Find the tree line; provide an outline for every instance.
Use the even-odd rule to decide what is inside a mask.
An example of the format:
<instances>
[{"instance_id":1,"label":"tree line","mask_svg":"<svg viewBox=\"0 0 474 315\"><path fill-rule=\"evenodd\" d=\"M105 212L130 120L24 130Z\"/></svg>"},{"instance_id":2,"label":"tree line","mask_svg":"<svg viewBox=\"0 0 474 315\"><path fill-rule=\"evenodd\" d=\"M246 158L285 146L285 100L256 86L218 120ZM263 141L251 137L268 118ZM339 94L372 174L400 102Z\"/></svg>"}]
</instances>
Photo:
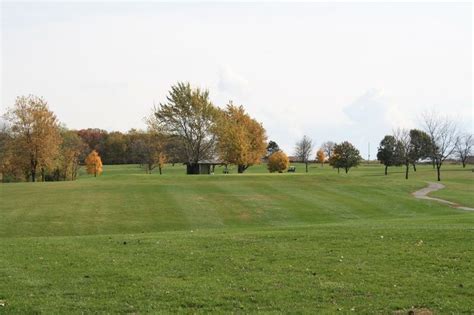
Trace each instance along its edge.
<instances>
[{"instance_id":1,"label":"tree line","mask_svg":"<svg viewBox=\"0 0 474 315\"><path fill-rule=\"evenodd\" d=\"M77 176L80 160L85 149L83 141L76 133L61 126L54 113L50 111L45 100L39 97L29 95L17 98L14 106L7 111L4 116L7 122L0 131L0 172L2 176L2 181L16 181L24 179L32 181L43 180L74 180Z\"/></svg>"},{"instance_id":2,"label":"tree line","mask_svg":"<svg viewBox=\"0 0 474 315\"><path fill-rule=\"evenodd\" d=\"M441 181L441 169L446 160L450 158L458 159L465 168L468 157L472 154L473 143L474 145L472 134L460 131L456 123L446 116L442 116L435 112L427 112L422 115L423 130L417 129L398 129L394 131L392 135L387 135L382 139L378 148L377 158L385 167L385 175L387 175L388 167L393 166L405 166L405 178L408 179L411 165L416 173L416 165L421 161L430 161L436 171L438 181Z\"/></svg>"},{"instance_id":3,"label":"tree line","mask_svg":"<svg viewBox=\"0 0 474 315\"><path fill-rule=\"evenodd\" d=\"M148 174L157 167L161 175L164 163L185 163L189 174L198 174L198 163L207 160L218 160L223 163L236 165L240 174L249 167L260 162L266 151L267 144L265 130L261 124L247 114L242 106L237 106L230 102L225 109L218 108L209 101L209 91L190 87L190 83L179 83L171 88L166 102L154 107L152 113L147 119L147 131L133 129L125 133L119 132L109 132L99 129L69 130L60 123L43 98L31 95L18 97L13 106L3 116L6 122L0 131L0 172L2 181L31 181L72 180L76 179L80 165L85 164L88 172L97 176L102 172L102 164L139 164Z\"/></svg>"},{"instance_id":4,"label":"tree line","mask_svg":"<svg viewBox=\"0 0 474 315\"><path fill-rule=\"evenodd\" d=\"M243 173L251 166L267 160L269 172L282 172L289 168L289 158L279 147L275 141L267 141L266 132L261 123L250 116L242 106L234 105L231 101L223 108L216 107L209 99L209 91L191 87L189 83L180 82L172 86L164 102L152 108L152 112L146 119L147 130L132 129L127 132L107 131L93 128L77 130L70 130L60 123L43 98L31 95L18 97L13 105L3 116L6 122L0 129L0 173L2 181L75 180L81 165L86 165L86 171L96 176L102 172L102 164L138 164L149 174L156 168L161 175L165 163L186 163L188 174L198 174L200 162L236 165L238 173ZM441 166L447 158L457 155L464 165L472 150L472 135L458 133L455 125L452 121L433 115L424 115L425 130L399 130L381 140L377 156L378 160L385 165L385 174L390 166L406 165L406 178L411 164L416 172L416 162L430 157L439 177ZM328 163L338 170L343 169L346 173L362 161L359 151L348 141L336 143L330 141L323 143L314 156L314 142L304 135L296 144L294 153L297 161L304 163L307 173L309 163L315 160L322 165Z\"/></svg>"},{"instance_id":5,"label":"tree line","mask_svg":"<svg viewBox=\"0 0 474 315\"><path fill-rule=\"evenodd\" d=\"M267 141L266 133L261 123L250 117L242 106L235 106L231 101L223 110L210 103L208 91L192 88L189 83L179 83L172 87L167 97L167 101L154 107L152 115L147 120L149 129L160 134L180 140L188 175L199 173L199 161L214 160L220 163L236 165L238 173L243 173L249 167L259 163L266 159L269 172L282 172L288 168L289 164L288 156L281 150L275 141ZM351 167L357 166L362 159L357 149L346 141L339 144L329 142L325 144L330 146L329 163L338 169L344 169L347 173ZM313 148L312 140L305 135L296 145L295 152L301 162L305 163L307 172Z\"/></svg>"},{"instance_id":6,"label":"tree line","mask_svg":"<svg viewBox=\"0 0 474 315\"><path fill-rule=\"evenodd\" d=\"M0 126L0 178L2 182L25 181L51 181L76 180L80 165L85 165L87 172L96 176L102 172L102 164L117 164L130 163L139 164L146 172L150 172L157 167L161 170L165 162L176 163L183 160L178 140L172 137L166 137L151 131L143 131L133 129L126 133L118 132L109 132L98 129L69 130L59 122L54 113L50 110L46 101L40 97L30 95L18 97L13 107L7 110L3 116L7 124Z\"/></svg>"},{"instance_id":7,"label":"tree line","mask_svg":"<svg viewBox=\"0 0 474 315\"><path fill-rule=\"evenodd\" d=\"M362 158L359 151L354 145L347 141L344 141L339 144L331 141L324 142L320 148L317 150L314 160L312 157L314 153L314 144L312 139L305 135L296 142L294 152L294 161L306 164L305 165L305 172L308 172L309 164L315 162L320 163L322 167L326 163L338 170L338 174L342 168L347 174L351 168L358 166L363 159ZM268 168L270 172L281 172L287 169L290 163L289 157L281 150L275 141L269 141L267 149Z\"/></svg>"}]
</instances>

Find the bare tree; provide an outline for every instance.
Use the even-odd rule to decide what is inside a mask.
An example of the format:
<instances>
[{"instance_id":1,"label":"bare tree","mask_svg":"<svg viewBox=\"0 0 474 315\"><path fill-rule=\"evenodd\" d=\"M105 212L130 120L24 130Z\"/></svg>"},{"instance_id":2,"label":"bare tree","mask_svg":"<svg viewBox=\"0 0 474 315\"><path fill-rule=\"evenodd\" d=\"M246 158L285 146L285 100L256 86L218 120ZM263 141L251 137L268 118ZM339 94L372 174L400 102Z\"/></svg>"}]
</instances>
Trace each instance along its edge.
<instances>
[{"instance_id":1,"label":"bare tree","mask_svg":"<svg viewBox=\"0 0 474 315\"><path fill-rule=\"evenodd\" d=\"M330 159L334 149L335 143L331 141L326 141L328 142L323 143L321 147L321 148L324 152L326 155L328 159Z\"/></svg>"},{"instance_id":2,"label":"bare tree","mask_svg":"<svg viewBox=\"0 0 474 315\"><path fill-rule=\"evenodd\" d=\"M306 168L306 172L308 172L308 165L310 156L313 149L313 144L311 139L305 135L301 140L296 143L295 151L295 155L301 162L305 163Z\"/></svg>"},{"instance_id":3,"label":"bare tree","mask_svg":"<svg viewBox=\"0 0 474 315\"><path fill-rule=\"evenodd\" d=\"M465 168L467 159L470 155L471 155L474 144L473 134L466 134L459 136L456 142L456 145L455 152L459 158L462 164L463 168Z\"/></svg>"},{"instance_id":4,"label":"bare tree","mask_svg":"<svg viewBox=\"0 0 474 315\"><path fill-rule=\"evenodd\" d=\"M394 158L400 162L398 163L405 165L406 170L405 173L405 178L408 179L409 168L411 160L410 159L410 154L412 150L412 144L409 131L405 129L398 129L393 132L394 133L394 137L396 141L396 147L395 152L396 158Z\"/></svg>"},{"instance_id":5,"label":"bare tree","mask_svg":"<svg viewBox=\"0 0 474 315\"><path fill-rule=\"evenodd\" d=\"M424 112L422 116L426 133L430 136L432 144L431 156L435 164L437 171L437 180L441 181L440 172L441 166L445 160L453 154L456 148L458 140L458 135L457 127L453 120L450 119L446 116L441 116L435 112Z\"/></svg>"},{"instance_id":6,"label":"bare tree","mask_svg":"<svg viewBox=\"0 0 474 315\"><path fill-rule=\"evenodd\" d=\"M142 166L147 174L151 174L154 168L158 167L160 175L162 174L162 168L164 163L166 159L165 151L166 145L166 138L164 135L151 131L146 132L137 132L134 140L131 144L131 147L135 155L135 159L139 161L141 168Z\"/></svg>"}]
</instances>

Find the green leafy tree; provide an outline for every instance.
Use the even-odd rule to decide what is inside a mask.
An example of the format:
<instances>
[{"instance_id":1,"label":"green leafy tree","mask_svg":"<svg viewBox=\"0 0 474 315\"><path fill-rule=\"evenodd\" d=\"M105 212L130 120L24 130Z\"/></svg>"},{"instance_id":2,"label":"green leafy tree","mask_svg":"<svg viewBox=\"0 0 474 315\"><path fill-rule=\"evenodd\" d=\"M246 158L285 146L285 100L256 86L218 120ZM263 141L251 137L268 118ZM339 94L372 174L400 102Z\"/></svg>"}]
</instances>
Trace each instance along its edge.
<instances>
[{"instance_id":1,"label":"green leafy tree","mask_svg":"<svg viewBox=\"0 0 474 315\"><path fill-rule=\"evenodd\" d=\"M340 144L335 144L333 150L331 158L329 159L330 165L338 169L343 168L347 174L350 168L355 167L359 165L362 158L358 149L355 148L352 144L347 141L345 141Z\"/></svg>"},{"instance_id":2,"label":"green leafy tree","mask_svg":"<svg viewBox=\"0 0 474 315\"><path fill-rule=\"evenodd\" d=\"M394 136L390 135L386 135L381 141L378 149L377 158L385 167L385 175L387 175L387 171L389 166L397 166L401 165L400 158L397 152L397 142Z\"/></svg>"},{"instance_id":3,"label":"green leafy tree","mask_svg":"<svg viewBox=\"0 0 474 315\"><path fill-rule=\"evenodd\" d=\"M127 163L127 150L128 142L127 136L121 132L115 131L107 134L103 146L103 152L101 156L103 163L108 164L123 164Z\"/></svg>"},{"instance_id":4,"label":"green leafy tree","mask_svg":"<svg viewBox=\"0 0 474 315\"><path fill-rule=\"evenodd\" d=\"M416 164L420 159L424 159L429 157L432 150L432 145L430 137L426 132L417 129L413 129L409 131L410 142L410 146L409 159L413 166L413 169L416 173Z\"/></svg>"},{"instance_id":5,"label":"green leafy tree","mask_svg":"<svg viewBox=\"0 0 474 315\"><path fill-rule=\"evenodd\" d=\"M278 151L280 151L279 145L274 141L270 140L268 143L266 150L267 151L266 156L267 158L274 153Z\"/></svg>"},{"instance_id":6,"label":"green leafy tree","mask_svg":"<svg viewBox=\"0 0 474 315\"><path fill-rule=\"evenodd\" d=\"M217 110L209 100L209 91L196 88L192 88L189 83L179 83L171 87L166 103L160 103L160 106L154 108L153 113L148 120L149 127L159 133L163 133L170 136L174 136L181 140L181 145L186 155L187 171L188 174L195 174L199 173L198 161L205 159L212 158L215 152L215 136L213 131Z\"/></svg>"}]
</instances>

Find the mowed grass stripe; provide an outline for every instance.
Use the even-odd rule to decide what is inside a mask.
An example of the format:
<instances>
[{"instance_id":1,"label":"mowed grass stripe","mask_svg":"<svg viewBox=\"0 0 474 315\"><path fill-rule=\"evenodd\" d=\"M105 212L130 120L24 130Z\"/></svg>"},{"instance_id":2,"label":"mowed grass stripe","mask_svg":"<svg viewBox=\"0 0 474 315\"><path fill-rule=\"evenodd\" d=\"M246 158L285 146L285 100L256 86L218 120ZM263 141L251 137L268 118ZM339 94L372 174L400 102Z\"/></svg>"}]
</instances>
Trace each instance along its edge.
<instances>
[{"instance_id":1,"label":"mowed grass stripe","mask_svg":"<svg viewBox=\"0 0 474 315\"><path fill-rule=\"evenodd\" d=\"M367 174L362 168L351 174L339 174L328 168L315 170L315 174L276 174L270 175L258 174L200 176L146 175L135 166L124 166L125 173L120 175L121 166L112 166L110 174L98 178L84 177L75 182L49 183L26 183L2 185L0 191L1 205L0 237L55 235L67 235L135 233L186 229L193 228L286 225L322 223L377 218L384 220L402 216L409 217L438 215L456 212L447 206L413 198L411 192L424 186L432 171L429 167L423 167L407 181L396 174L385 176L370 176L383 171L382 167L367 167ZM472 172L447 169L442 175L447 178L446 192L464 201L472 199ZM173 173L181 170L177 166Z\"/></svg>"},{"instance_id":2,"label":"mowed grass stripe","mask_svg":"<svg viewBox=\"0 0 474 315\"><path fill-rule=\"evenodd\" d=\"M472 309L473 267L470 246L466 239L472 239L473 229L410 228L372 224L368 229L354 223L341 225L336 224L294 228L253 230L243 229L151 233L139 235L125 235L13 239L1 239L5 255L0 271L5 280L0 286L11 313L54 312L133 312L184 311L191 312L228 311L332 312L353 310L359 313L377 313L409 308L413 305L445 312L469 313Z\"/></svg>"}]
</instances>

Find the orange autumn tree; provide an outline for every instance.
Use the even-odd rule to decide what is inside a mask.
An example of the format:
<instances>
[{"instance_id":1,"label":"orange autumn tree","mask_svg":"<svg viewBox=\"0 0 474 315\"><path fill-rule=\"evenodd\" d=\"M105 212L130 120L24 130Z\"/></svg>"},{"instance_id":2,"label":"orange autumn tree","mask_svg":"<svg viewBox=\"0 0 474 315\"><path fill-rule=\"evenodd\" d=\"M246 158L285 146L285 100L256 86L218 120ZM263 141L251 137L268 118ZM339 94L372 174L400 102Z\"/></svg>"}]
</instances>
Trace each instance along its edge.
<instances>
[{"instance_id":1,"label":"orange autumn tree","mask_svg":"<svg viewBox=\"0 0 474 315\"><path fill-rule=\"evenodd\" d=\"M97 151L93 150L87 157L85 161L86 165L87 173L92 174L96 177L96 176L101 174L103 169L102 166L102 162L100 157Z\"/></svg>"},{"instance_id":2,"label":"orange autumn tree","mask_svg":"<svg viewBox=\"0 0 474 315\"><path fill-rule=\"evenodd\" d=\"M324 150L321 148L317 151L316 157L317 161L321 164L322 167L324 164L324 162L326 158Z\"/></svg>"},{"instance_id":3,"label":"orange autumn tree","mask_svg":"<svg viewBox=\"0 0 474 315\"><path fill-rule=\"evenodd\" d=\"M227 106L226 110L220 112L215 127L215 132L217 136L217 149L221 160L227 163L237 165L238 169L238 173L242 173L249 167L255 164L259 164L266 151L267 144L265 130L261 124L247 114L242 106L234 106L231 101Z\"/></svg>"},{"instance_id":4,"label":"orange autumn tree","mask_svg":"<svg viewBox=\"0 0 474 315\"><path fill-rule=\"evenodd\" d=\"M270 173L277 172L281 173L288 168L289 164L289 160L288 156L282 151L280 150L270 155L267 166Z\"/></svg>"}]
</instances>

